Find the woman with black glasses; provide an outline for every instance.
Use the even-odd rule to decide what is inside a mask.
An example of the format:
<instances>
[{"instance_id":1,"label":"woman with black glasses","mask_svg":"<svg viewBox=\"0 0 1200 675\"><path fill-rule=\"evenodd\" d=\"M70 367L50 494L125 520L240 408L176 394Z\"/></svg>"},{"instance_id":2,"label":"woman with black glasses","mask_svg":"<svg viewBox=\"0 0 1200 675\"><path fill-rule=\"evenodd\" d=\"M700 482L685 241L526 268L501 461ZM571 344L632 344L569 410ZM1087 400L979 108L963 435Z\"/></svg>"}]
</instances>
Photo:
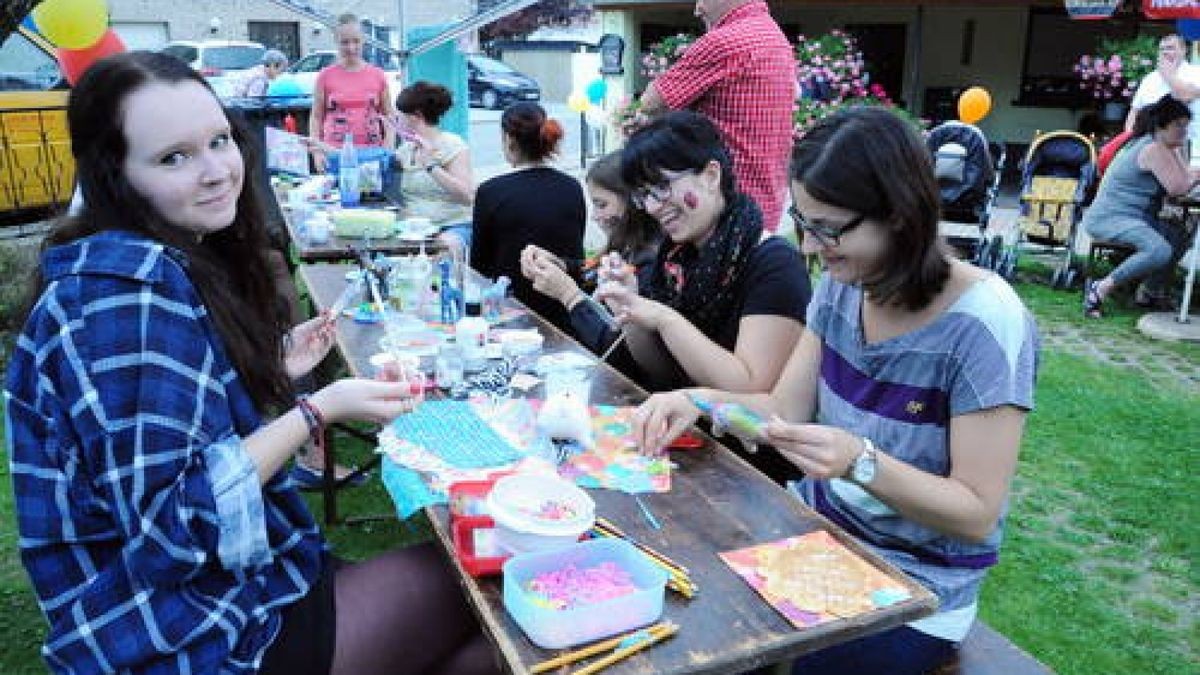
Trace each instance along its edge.
<instances>
[{"instance_id":1,"label":"woman with black glasses","mask_svg":"<svg viewBox=\"0 0 1200 675\"><path fill-rule=\"evenodd\" d=\"M753 396L702 388L654 395L637 410L635 433L642 448L659 449L697 420L701 408L716 402L739 401L767 420L757 440L771 445L805 477L789 485L797 497L935 593L940 601L937 614L882 633L805 655L796 661L793 673L923 674L949 660L976 617L979 592L988 569L997 562L1008 494L1028 413L1032 409L1038 345L1035 323L1010 286L999 276L955 259L937 239L939 196L927 150L914 130L894 114L880 108L853 108L820 121L796 145L790 177L795 219L804 233L803 251L821 256L826 270L815 290L803 335L772 392Z\"/></svg>"},{"instance_id":2,"label":"woman with black glasses","mask_svg":"<svg viewBox=\"0 0 1200 675\"><path fill-rule=\"evenodd\" d=\"M622 153L622 174L626 184L632 186L631 203L658 221L665 237L659 248L648 289L640 289L632 271L619 260L603 267L604 280L598 293L624 325L629 349L655 389L693 384L743 392L769 392L798 339L810 293L808 280L795 248L780 238L763 238L762 216L757 204L736 190L729 154L710 120L691 112L671 112L633 136Z\"/></svg>"}]
</instances>

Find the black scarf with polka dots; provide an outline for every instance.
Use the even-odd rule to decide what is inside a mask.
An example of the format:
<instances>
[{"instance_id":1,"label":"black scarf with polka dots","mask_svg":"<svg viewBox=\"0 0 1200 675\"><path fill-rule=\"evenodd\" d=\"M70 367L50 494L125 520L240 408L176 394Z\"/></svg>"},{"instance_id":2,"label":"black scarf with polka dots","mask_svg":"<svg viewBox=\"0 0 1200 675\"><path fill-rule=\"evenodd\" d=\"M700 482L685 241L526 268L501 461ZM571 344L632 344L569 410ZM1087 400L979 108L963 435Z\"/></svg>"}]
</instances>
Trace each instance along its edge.
<instances>
[{"instance_id":1,"label":"black scarf with polka dots","mask_svg":"<svg viewBox=\"0 0 1200 675\"><path fill-rule=\"evenodd\" d=\"M743 194L738 194L722 213L715 230L705 243L698 248L691 244L676 244L665 238L659 248L658 258L647 297L667 305L679 312L711 339L720 327L736 317L731 316L740 280L744 274L749 257L762 236L762 215L757 205Z\"/></svg>"}]
</instances>

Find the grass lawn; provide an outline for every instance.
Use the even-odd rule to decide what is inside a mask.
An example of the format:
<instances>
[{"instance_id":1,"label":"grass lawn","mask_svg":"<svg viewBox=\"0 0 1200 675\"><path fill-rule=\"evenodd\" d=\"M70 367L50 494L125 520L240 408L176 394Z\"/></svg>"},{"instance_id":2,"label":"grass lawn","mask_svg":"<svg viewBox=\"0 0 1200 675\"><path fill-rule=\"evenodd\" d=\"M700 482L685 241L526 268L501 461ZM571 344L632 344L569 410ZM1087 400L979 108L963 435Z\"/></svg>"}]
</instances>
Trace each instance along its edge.
<instances>
[{"instance_id":1,"label":"grass lawn","mask_svg":"<svg viewBox=\"0 0 1200 675\"><path fill-rule=\"evenodd\" d=\"M999 565L991 572L981 600L981 617L1059 672L1068 674L1117 673L1180 673L1200 671L1200 635L1196 621L1200 608L1200 527L1200 480L1196 475L1200 429L1200 394L1197 387L1175 384L1146 372L1075 355L1044 343L1035 414L1031 415L1014 488L1006 540ZM44 627L18 559L11 492L0 489L0 673L42 672L43 667L37 653ZM1136 312L1117 306L1111 319L1086 323L1079 315L1079 295L1023 283L1017 288L1038 317L1044 335L1062 328L1082 331L1087 341L1121 352L1147 341L1133 329ZM402 542L425 539L429 531L417 517L410 523L387 522L333 530L329 535L340 555L354 559ZM385 513L391 506L378 482L339 499L344 514ZM1154 344L1172 362L1200 366L1200 346ZM314 512L319 513L320 499L311 499ZM7 460L0 467L7 484Z\"/></svg>"}]
</instances>

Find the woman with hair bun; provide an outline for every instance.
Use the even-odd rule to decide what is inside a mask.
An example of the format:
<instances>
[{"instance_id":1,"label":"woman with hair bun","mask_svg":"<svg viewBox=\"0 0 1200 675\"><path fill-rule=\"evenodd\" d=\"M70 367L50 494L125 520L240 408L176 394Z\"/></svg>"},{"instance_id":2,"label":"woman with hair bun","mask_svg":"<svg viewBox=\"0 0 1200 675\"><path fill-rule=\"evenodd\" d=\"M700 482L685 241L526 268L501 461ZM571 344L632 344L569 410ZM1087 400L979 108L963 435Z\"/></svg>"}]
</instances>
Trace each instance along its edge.
<instances>
[{"instance_id":1,"label":"woman with hair bun","mask_svg":"<svg viewBox=\"0 0 1200 675\"><path fill-rule=\"evenodd\" d=\"M455 238L450 243L467 250L470 240L470 208L473 198L474 184L469 150L465 141L459 135L440 129L438 123L453 104L451 93L446 87L425 81L419 81L402 90L395 101L399 114L398 134L401 142L395 153L396 164L401 168L401 192L407 215L429 218L433 224L443 228L445 236Z\"/></svg>"},{"instance_id":2,"label":"woman with hair bun","mask_svg":"<svg viewBox=\"0 0 1200 675\"><path fill-rule=\"evenodd\" d=\"M564 132L561 123L547 116L541 105L522 101L508 108L501 117L503 152L515 170L484 182L476 192L473 218L474 230L471 247L471 265L483 275L494 278L505 274L512 282L515 296L543 317L566 330L569 325L567 314L561 303L538 292L521 272L521 252L526 245L533 244L565 261L582 259L586 212L583 190L578 180L546 164L556 153Z\"/></svg>"}]
</instances>

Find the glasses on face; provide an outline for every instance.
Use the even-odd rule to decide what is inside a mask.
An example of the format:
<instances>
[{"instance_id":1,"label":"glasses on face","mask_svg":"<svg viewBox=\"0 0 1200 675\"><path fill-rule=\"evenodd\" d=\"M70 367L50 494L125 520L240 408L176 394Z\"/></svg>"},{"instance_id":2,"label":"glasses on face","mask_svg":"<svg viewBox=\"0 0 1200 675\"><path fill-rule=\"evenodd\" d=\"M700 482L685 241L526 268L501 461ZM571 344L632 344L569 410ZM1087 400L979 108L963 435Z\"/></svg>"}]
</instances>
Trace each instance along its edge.
<instances>
[{"instance_id":1,"label":"glasses on face","mask_svg":"<svg viewBox=\"0 0 1200 675\"><path fill-rule=\"evenodd\" d=\"M793 220L797 230L814 237L818 243L827 248L834 248L840 245L842 236L859 226L867 217L863 214L859 214L839 227L832 227L822 224L810 223L792 204L787 211Z\"/></svg>"},{"instance_id":2,"label":"glasses on face","mask_svg":"<svg viewBox=\"0 0 1200 675\"><path fill-rule=\"evenodd\" d=\"M661 173L664 178L660 183L650 186L643 186L632 191L630 195L630 201L638 210L646 211L648 200L652 199L660 205L673 197L673 182L689 174L686 172L672 174L665 171Z\"/></svg>"}]
</instances>

